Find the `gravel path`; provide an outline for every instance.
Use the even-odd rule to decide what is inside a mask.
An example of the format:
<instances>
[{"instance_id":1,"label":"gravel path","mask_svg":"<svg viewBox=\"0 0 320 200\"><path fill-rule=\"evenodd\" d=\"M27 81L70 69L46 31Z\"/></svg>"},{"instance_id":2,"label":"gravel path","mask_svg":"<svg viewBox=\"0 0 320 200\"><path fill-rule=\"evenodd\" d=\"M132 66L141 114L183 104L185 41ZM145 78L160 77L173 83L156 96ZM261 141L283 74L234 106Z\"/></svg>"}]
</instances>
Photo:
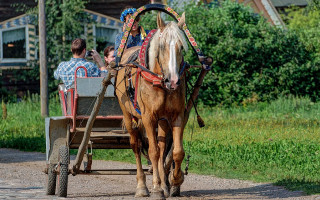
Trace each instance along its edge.
<instances>
[{"instance_id":1,"label":"gravel path","mask_svg":"<svg viewBox=\"0 0 320 200\"><path fill-rule=\"evenodd\" d=\"M45 166L45 154L34 152L23 152L11 149L0 149L0 199L65 199L45 195L46 175L42 171ZM224 179L208 176L190 174L185 177L185 181L181 188L181 193L182 197L168 199L286 199L320 199L320 196L304 196L302 192L296 191L288 191L281 187L274 186L268 183L254 183L249 181L245 181L232 179ZM136 185L136 177L131 175L125 176L112 175L108 176L84 176L80 175L74 176L69 175L68 188L68 199L133 199ZM136 165L118 162L94 160L92 169L109 169L134 168ZM147 176L147 185L151 190L151 176ZM150 198L141 198L145 200Z\"/></svg>"}]
</instances>

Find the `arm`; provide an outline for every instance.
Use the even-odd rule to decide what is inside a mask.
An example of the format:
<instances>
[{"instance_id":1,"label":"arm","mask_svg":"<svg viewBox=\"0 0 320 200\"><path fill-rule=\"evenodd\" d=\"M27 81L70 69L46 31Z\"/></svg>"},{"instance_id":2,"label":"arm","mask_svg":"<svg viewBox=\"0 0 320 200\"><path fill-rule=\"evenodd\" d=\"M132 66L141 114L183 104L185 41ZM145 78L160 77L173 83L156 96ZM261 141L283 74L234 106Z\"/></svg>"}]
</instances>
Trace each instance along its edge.
<instances>
[{"instance_id":1,"label":"arm","mask_svg":"<svg viewBox=\"0 0 320 200\"><path fill-rule=\"evenodd\" d=\"M117 54L117 51L121 43L122 35L123 37L123 31L122 33L118 33L116 37L115 44L114 56L118 55Z\"/></svg>"},{"instance_id":2,"label":"arm","mask_svg":"<svg viewBox=\"0 0 320 200\"><path fill-rule=\"evenodd\" d=\"M62 63L60 63L56 70L54 72L54 78L58 80L60 79L60 68L62 67L60 67Z\"/></svg>"},{"instance_id":3,"label":"arm","mask_svg":"<svg viewBox=\"0 0 320 200\"><path fill-rule=\"evenodd\" d=\"M96 63L97 61L97 63L100 68L100 70L104 71L105 69L106 71L106 68L103 62L101 57L97 51L93 50L92 50L93 52L93 56L92 54L93 58L93 59Z\"/></svg>"}]
</instances>

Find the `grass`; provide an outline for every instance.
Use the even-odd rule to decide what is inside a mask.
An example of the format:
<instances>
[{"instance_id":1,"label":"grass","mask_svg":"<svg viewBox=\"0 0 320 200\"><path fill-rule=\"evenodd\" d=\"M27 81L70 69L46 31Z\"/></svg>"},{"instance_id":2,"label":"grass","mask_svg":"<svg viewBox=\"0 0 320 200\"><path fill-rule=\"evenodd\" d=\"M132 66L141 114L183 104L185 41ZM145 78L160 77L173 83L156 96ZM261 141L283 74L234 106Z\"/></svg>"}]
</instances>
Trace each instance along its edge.
<instances>
[{"instance_id":1,"label":"grass","mask_svg":"<svg viewBox=\"0 0 320 200\"><path fill-rule=\"evenodd\" d=\"M10 103L6 104L7 110L7 119L2 119L3 113L1 109L0 118L0 147L13 148L28 151L34 151L45 152L46 145L45 144L45 127L44 120L41 116L40 111L40 97L37 95L33 95L17 103ZM51 116L57 116L61 115L61 109L56 98L50 100L49 108Z\"/></svg>"},{"instance_id":2,"label":"grass","mask_svg":"<svg viewBox=\"0 0 320 200\"><path fill-rule=\"evenodd\" d=\"M320 176L318 172L320 168L320 103L313 103L307 98L288 97L279 99L270 103L255 103L248 105L229 108L217 107L211 108L200 106L199 111L206 124L201 130L194 121L194 114L191 115L184 133L184 144L186 155L190 154L189 172L213 175L226 178L233 178L263 182L271 182L277 185L281 185L291 190L300 190L308 194L320 194ZM40 115L40 107L38 97L33 97L17 104L8 104L8 119L0 121L0 147L6 147L32 151L45 151L44 122ZM133 163L135 162L133 154L130 150L94 150L94 159L100 159L124 161ZM51 116L60 115L60 104L53 98L50 105Z\"/></svg>"}]
</instances>

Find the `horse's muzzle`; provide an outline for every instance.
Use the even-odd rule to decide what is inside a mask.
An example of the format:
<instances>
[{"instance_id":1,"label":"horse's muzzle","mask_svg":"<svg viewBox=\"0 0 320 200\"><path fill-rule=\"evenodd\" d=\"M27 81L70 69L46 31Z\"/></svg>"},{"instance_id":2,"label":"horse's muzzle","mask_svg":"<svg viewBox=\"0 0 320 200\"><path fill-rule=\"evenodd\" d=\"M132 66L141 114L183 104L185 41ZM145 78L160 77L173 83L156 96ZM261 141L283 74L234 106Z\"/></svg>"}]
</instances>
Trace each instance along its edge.
<instances>
[{"instance_id":1,"label":"horse's muzzle","mask_svg":"<svg viewBox=\"0 0 320 200\"><path fill-rule=\"evenodd\" d=\"M164 81L164 85L166 89L171 90L176 90L180 84L181 80L180 82L180 78L175 79L171 79L171 81L169 78L165 78Z\"/></svg>"}]
</instances>

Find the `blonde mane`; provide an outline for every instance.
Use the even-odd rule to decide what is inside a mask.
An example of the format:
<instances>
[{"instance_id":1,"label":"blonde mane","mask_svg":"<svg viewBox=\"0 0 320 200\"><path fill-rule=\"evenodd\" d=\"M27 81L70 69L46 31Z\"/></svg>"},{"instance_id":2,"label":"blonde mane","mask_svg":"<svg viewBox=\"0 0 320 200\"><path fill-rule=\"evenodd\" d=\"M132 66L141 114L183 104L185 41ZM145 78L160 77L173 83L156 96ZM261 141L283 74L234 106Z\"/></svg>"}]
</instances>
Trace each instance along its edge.
<instances>
[{"instance_id":1,"label":"blonde mane","mask_svg":"<svg viewBox=\"0 0 320 200\"><path fill-rule=\"evenodd\" d=\"M177 23L173 22L169 22L165 27L162 32L158 29L150 43L149 54L149 67L152 72L155 65L155 61L159 51L160 51L160 46L169 45L172 40L175 43L179 41L180 41L185 51L188 51L188 44L185 38L184 32L178 27Z\"/></svg>"}]
</instances>

